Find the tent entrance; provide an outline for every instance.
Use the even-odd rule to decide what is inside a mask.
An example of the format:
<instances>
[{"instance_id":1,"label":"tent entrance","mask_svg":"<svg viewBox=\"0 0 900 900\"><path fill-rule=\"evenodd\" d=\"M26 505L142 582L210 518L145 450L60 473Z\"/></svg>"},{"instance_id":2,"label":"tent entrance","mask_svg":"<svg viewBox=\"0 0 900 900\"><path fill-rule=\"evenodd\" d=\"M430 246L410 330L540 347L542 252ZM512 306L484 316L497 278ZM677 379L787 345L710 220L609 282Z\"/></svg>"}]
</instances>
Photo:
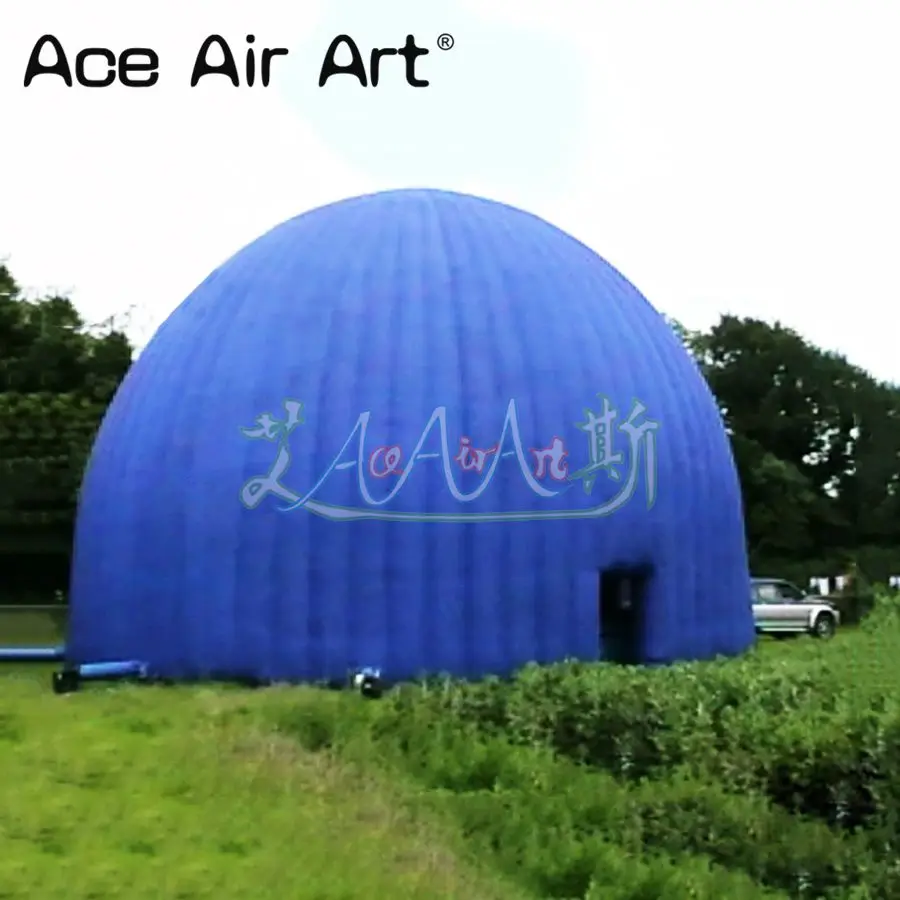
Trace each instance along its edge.
<instances>
[{"instance_id":1,"label":"tent entrance","mask_svg":"<svg viewBox=\"0 0 900 900\"><path fill-rule=\"evenodd\" d=\"M600 572L599 599L599 641L601 658L608 661L629 665L641 664L646 658L645 645L646 597L651 573L646 569L636 569L620 568Z\"/></svg>"}]
</instances>

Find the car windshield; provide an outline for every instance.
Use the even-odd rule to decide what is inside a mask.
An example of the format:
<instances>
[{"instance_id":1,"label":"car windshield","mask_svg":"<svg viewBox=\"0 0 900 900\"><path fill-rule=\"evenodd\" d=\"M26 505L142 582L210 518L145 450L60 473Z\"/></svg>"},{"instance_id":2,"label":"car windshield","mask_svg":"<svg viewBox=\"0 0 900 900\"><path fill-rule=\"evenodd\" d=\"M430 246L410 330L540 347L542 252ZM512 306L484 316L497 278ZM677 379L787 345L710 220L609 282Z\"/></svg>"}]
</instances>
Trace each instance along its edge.
<instances>
[{"instance_id":1,"label":"car windshield","mask_svg":"<svg viewBox=\"0 0 900 900\"><path fill-rule=\"evenodd\" d=\"M759 603L776 603L790 601L797 601L806 599L805 593L792 584L785 582L758 582L754 583L751 591L754 602Z\"/></svg>"},{"instance_id":2,"label":"car windshield","mask_svg":"<svg viewBox=\"0 0 900 900\"><path fill-rule=\"evenodd\" d=\"M756 602L763 603L771 603L776 602L779 598L779 593L775 585L771 583L756 583L754 591Z\"/></svg>"}]
</instances>

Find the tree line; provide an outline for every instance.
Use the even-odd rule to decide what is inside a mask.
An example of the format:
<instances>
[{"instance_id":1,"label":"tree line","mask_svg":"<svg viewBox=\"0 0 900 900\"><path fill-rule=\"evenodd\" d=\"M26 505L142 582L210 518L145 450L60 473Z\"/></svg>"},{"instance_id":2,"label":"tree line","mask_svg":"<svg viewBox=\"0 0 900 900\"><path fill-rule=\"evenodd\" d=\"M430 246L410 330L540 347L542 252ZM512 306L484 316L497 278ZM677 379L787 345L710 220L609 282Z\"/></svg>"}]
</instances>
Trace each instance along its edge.
<instances>
[{"instance_id":1,"label":"tree line","mask_svg":"<svg viewBox=\"0 0 900 900\"><path fill-rule=\"evenodd\" d=\"M132 361L133 349L126 335L110 321L94 328L84 321L68 298L56 295L28 298L5 265L0 265L0 569L4 591L0 602L40 596L45 602L66 586L77 493L94 436L105 411Z\"/></svg>"},{"instance_id":2,"label":"tree line","mask_svg":"<svg viewBox=\"0 0 900 900\"><path fill-rule=\"evenodd\" d=\"M724 316L709 331L689 331L675 322L671 323L704 374L719 405L731 442L742 486L750 560L753 571L797 579L856 571L865 580L883 583L900 572L900 386L880 381L841 355L818 347L790 328L750 318Z\"/></svg>"},{"instance_id":3,"label":"tree line","mask_svg":"<svg viewBox=\"0 0 900 900\"><path fill-rule=\"evenodd\" d=\"M788 327L752 319L724 316L708 331L691 331L669 320L706 378L718 402L730 436L743 490L749 555L754 573L798 579L857 570L866 580L883 582L900 572L900 386L882 382L842 356L818 347ZM43 591L65 587L78 490L94 436L107 407L132 362L135 351L123 330L113 320L94 327L85 322L68 298L57 295L26 297L7 267L0 264L0 559L4 584Z\"/></svg>"}]
</instances>

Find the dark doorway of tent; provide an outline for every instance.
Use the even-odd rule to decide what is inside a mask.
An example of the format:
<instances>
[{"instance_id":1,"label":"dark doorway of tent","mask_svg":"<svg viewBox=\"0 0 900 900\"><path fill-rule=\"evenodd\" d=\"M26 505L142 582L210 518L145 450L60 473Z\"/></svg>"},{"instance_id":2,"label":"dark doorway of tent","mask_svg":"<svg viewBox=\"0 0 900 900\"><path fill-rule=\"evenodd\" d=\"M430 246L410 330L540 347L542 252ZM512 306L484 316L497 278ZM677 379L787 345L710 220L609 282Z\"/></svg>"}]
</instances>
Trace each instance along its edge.
<instances>
[{"instance_id":1,"label":"dark doorway of tent","mask_svg":"<svg viewBox=\"0 0 900 900\"><path fill-rule=\"evenodd\" d=\"M618 568L601 571L599 583L599 630L600 656L604 660L625 665L641 664L646 658L645 635L646 596L651 572L645 569Z\"/></svg>"}]
</instances>

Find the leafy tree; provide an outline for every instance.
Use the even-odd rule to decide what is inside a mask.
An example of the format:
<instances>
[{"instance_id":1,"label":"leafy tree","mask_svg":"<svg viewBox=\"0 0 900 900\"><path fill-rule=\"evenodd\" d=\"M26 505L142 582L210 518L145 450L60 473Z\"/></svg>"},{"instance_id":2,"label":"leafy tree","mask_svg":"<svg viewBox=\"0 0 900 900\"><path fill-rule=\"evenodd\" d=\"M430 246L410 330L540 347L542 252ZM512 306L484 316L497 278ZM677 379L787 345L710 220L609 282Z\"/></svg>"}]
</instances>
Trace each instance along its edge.
<instances>
[{"instance_id":1,"label":"leafy tree","mask_svg":"<svg viewBox=\"0 0 900 900\"><path fill-rule=\"evenodd\" d=\"M836 575L853 560L876 572L880 581L900 569L900 389L879 382L841 356L820 349L783 325L725 316L705 335L684 334L718 401L731 438L744 496L751 563L758 569L808 563Z\"/></svg>"},{"instance_id":2,"label":"leafy tree","mask_svg":"<svg viewBox=\"0 0 900 900\"><path fill-rule=\"evenodd\" d=\"M112 328L90 330L66 297L26 298L6 267L0 264L0 553L6 577L10 575L13 555L21 568L21 555L51 552L68 554L79 484L95 433L110 400L131 363L132 349L125 334Z\"/></svg>"}]
</instances>

